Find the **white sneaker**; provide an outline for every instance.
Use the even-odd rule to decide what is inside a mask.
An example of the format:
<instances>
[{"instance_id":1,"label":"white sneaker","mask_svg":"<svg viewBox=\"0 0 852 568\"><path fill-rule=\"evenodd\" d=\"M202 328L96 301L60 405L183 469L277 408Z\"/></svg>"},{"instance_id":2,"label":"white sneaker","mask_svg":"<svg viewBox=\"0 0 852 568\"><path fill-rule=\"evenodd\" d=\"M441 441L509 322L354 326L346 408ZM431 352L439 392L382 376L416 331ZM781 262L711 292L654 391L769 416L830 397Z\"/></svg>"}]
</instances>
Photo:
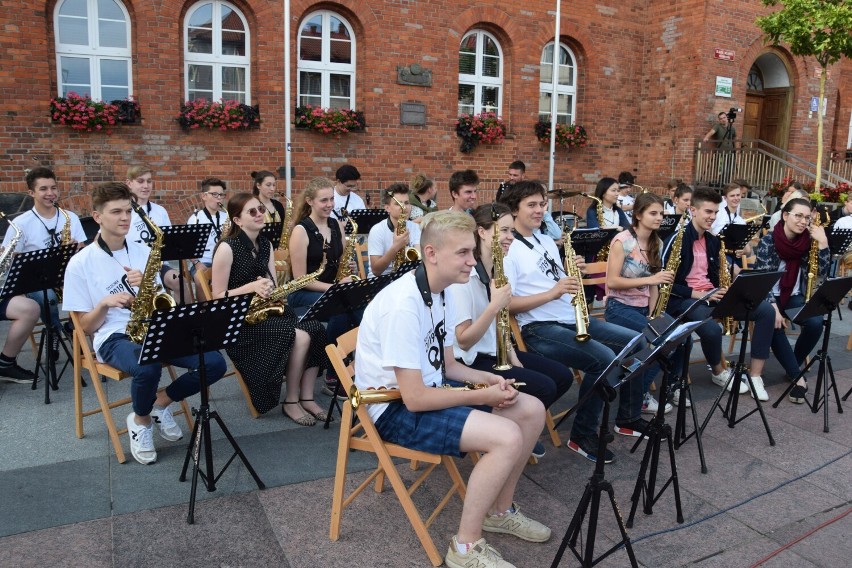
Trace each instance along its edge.
<instances>
[{"instance_id":1,"label":"white sneaker","mask_svg":"<svg viewBox=\"0 0 852 568\"><path fill-rule=\"evenodd\" d=\"M157 454L153 442L153 424L149 426L140 425L135 422L135 415L132 411L127 417L126 421L130 443L131 454L140 464L147 465L155 462L157 458Z\"/></svg>"},{"instance_id":2,"label":"white sneaker","mask_svg":"<svg viewBox=\"0 0 852 568\"><path fill-rule=\"evenodd\" d=\"M672 402L675 406L679 406L682 389L678 389L674 391L673 396ZM685 400L685 404L686 408L691 408L691 402L688 396Z\"/></svg>"},{"instance_id":3,"label":"white sneaker","mask_svg":"<svg viewBox=\"0 0 852 568\"><path fill-rule=\"evenodd\" d=\"M656 414L658 410L658 403L649 392L646 392L643 399L642 408L641 412L644 414ZM672 405L667 402L663 413L669 413L672 409Z\"/></svg>"},{"instance_id":4,"label":"white sneaker","mask_svg":"<svg viewBox=\"0 0 852 568\"><path fill-rule=\"evenodd\" d=\"M723 388L727 383L727 389L729 392L732 390L733 380L729 382L728 381L731 375L731 370L727 367L723 372L718 375L711 373L711 378L714 383ZM748 386L743 377L740 383L739 393L744 394L749 391Z\"/></svg>"},{"instance_id":5,"label":"white sneaker","mask_svg":"<svg viewBox=\"0 0 852 568\"><path fill-rule=\"evenodd\" d=\"M752 376L751 379L755 391L757 395L757 399L762 402L765 402L769 400L769 396L767 391L765 389L762 377L758 376ZM754 398L754 393L752 393L752 397Z\"/></svg>"},{"instance_id":6,"label":"white sneaker","mask_svg":"<svg viewBox=\"0 0 852 568\"><path fill-rule=\"evenodd\" d=\"M182 439L183 433L180 427L176 422L173 417L170 407L159 409L154 405L151 414L152 420L158 427L161 437L168 441L176 441Z\"/></svg>"}]
</instances>

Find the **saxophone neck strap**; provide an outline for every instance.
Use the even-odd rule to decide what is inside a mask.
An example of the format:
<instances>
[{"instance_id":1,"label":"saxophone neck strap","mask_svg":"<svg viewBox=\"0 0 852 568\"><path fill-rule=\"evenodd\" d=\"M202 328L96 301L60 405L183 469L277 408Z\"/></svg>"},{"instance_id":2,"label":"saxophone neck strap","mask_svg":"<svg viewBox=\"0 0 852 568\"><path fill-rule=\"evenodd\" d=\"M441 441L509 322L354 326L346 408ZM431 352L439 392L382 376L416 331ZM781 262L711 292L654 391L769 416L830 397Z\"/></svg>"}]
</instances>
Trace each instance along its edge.
<instances>
[{"instance_id":1,"label":"saxophone neck strap","mask_svg":"<svg viewBox=\"0 0 852 568\"><path fill-rule=\"evenodd\" d=\"M415 270L415 280L417 287L422 299L430 314L432 321L432 327L435 332L439 351L438 355L440 362L442 381L443 383L446 376L445 369L444 344L444 339L446 332L444 329L438 330L435 326L432 311L433 302L432 293L429 284L425 264L421 263ZM443 309L444 325L446 325L446 307L445 292L443 289L440 294Z\"/></svg>"},{"instance_id":2,"label":"saxophone neck strap","mask_svg":"<svg viewBox=\"0 0 852 568\"><path fill-rule=\"evenodd\" d=\"M491 298L490 289L490 283L491 279L488 274L481 260L478 260L474 268L480 280L485 287L487 296L490 303Z\"/></svg>"},{"instance_id":3,"label":"saxophone neck strap","mask_svg":"<svg viewBox=\"0 0 852 568\"><path fill-rule=\"evenodd\" d=\"M98 234L97 241L98 245L106 254L112 258L114 258L114 254L110 248L104 240L101 234ZM126 240L124 240L123 245L129 260L129 249Z\"/></svg>"}]
</instances>

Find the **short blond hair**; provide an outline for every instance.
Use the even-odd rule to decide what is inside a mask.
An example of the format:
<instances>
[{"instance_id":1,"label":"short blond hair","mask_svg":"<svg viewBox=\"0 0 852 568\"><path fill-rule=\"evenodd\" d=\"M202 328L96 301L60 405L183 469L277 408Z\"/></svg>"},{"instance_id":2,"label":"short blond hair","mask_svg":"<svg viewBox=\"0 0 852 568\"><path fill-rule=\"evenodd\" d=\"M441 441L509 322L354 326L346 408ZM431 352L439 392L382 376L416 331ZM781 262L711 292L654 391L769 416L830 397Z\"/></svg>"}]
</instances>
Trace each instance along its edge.
<instances>
[{"instance_id":1,"label":"short blond hair","mask_svg":"<svg viewBox=\"0 0 852 568\"><path fill-rule=\"evenodd\" d=\"M126 179L133 180L142 175L148 173L153 173L153 169L146 164L135 164L137 165L130 166L127 171Z\"/></svg>"},{"instance_id":2,"label":"short blond hair","mask_svg":"<svg viewBox=\"0 0 852 568\"><path fill-rule=\"evenodd\" d=\"M475 232L476 224L472 216L466 213L449 210L444 210L430 213L424 216L421 225L421 236L420 241L421 249L430 244L436 248L441 248L445 236L447 232L452 230L471 233Z\"/></svg>"}]
</instances>

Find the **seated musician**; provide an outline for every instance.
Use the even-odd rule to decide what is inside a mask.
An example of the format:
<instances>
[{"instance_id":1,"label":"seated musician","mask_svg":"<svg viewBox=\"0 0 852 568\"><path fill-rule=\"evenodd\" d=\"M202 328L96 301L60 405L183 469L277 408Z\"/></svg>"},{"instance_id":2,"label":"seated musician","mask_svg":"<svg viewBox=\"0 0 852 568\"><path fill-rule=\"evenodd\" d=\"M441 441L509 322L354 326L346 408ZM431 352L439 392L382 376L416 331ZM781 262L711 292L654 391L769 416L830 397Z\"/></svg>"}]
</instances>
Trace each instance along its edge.
<instances>
[{"instance_id":1,"label":"seated musician","mask_svg":"<svg viewBox=\"0 0 852 568\"><path fill-rule=\"evenodd\" d=\"M776 312L776 324L771 344L773 353L792 381L797 377L805 360L817 344L822 334L823 316L813 316L800 325L800 335L793 350L784 332L787 327L786 311L802 307L806 301L807 275L810 271L819 276L826 275L830 266L831 256L825 231L822 227L811 223L811 217L817 213L812 211L810 201L803 199L790 199L782 209L782 219L773 230L762 238L757 247L757 270L785 270L780 280L772 289L770 300ZM802 404L808 387L804 376L791 391L789 396L790 402ZM809 253L813 242L817 243L816 267L810 267Z\"/></svg>"},{"instance_id":2,"label":"seated musician","mask_svg":"<svg viewBox=\"0 0 852 568\"><path fill-rule=\"evenodd\" d=\"M437 194L437 187L431 179L422 174L417 174L412 179L410 186L409 200L411 204L411 212L409 216L411 220L419 225L426 214L437 210L437 201L434 199Z\"/></svg>"},{"instance_id":3,"label":"seated musician","mask_svg":"<svg viewBox=\"0 0 852 568\"><path fill-rule=\"evenodd\" d=\"M672 200L667 200L664 211L665 214L679 214L677 215L689 214L689 209L693 192L693 189L688 185L684 183L680 183L673 190L673 196Z\"/></svg>"},{"instance_id":4,"label":"seated musician","mask_svg":"<svg viewBox=\"0 0 852 568\"><path fill-rule=\"evenodd\" d=\"M694 191L690 208L691 218L684 231L681 249L681 260L675 279L666 311L674 316L679 315L699 299L715 288L719 288L707 303L697 306L687 317L687 321L699 321L708 318L728 289L719 287L721 241L709 231L717 216L721 198L718 193L709 188L699 188ZM762 373L769 351L776 313L767 302L763 302L749 315L755 323L751 346L751 377L760 400L768 400L768 394L763 386ZM710 320L701 325L696 331L700 339L702 350L711 370L711 380L719 386L731 388L730 373L722 353L722 329L716 321ZM664 250L662 263L667 264L676 233L669 237ZM744 380L740 385L740 394L748 393L748 385Z\"/></svg>"},{"instance_id":5,"label":"seated musician","mask_svg":"<svg viewBox=\"0 0 852 568\"><path fill-rule=\"evenodd\" d=\"M71 258L66 271L63 292L63 310L79 312L83 332L92 336L97 359L131 375L132 412L126 418L132 456L141 464L151 464L158 458L152 436L155 423L162 438L171 441L181 440L183 433L173 417L169 405L199 392L198 356L190 355L169 360L170 364L190 369L158 393L162 369L160 362L142 365L138 361L142 347L130 339L125 330L134 311L143 308L134 305L134 299L141 294L145 297L151 297L160 286L158 269L147 270L150 247L126 238L131 222L131 191L125 183L109 182L97 186L93 191L92 216L101 228L97 240ZM227 368L222 356L216 351L205 353L207 383L212 384L221 378Z\"/></svg>"},{"instance_id":6,"label":"seated musician","mask_svg":"<svg viewBox=\"0 0 852 568\"><path fill-rule=\"evenodd\" d=\"M356 192L358 191L358 183L361 178L361 174L355 166L349 164L345 164L337 169L333 186L334 192L334 205L332 214L335 219L342 220L345 215L344 212L348 213L355 210L367 208L364 201Z\"/></svg>"},{"instance_id":7,"label":"seated musician","mask_svg":"<svg viewBox=\"0 0 852 568\"><path fill-rule=\"evenodd\" d=\"M33 300L23 295L13 297L0 300L0 321L11 321L4 344L0 353L0 382L24 384L32 384L35 378L34 373L17 365L16 358L39 318L39 305Z\"/></svg>"},{"instance_id":8,"label":"seated musician","mask_svg":"<svg viewBox=\"0 0 852 568\"><path fill-rule=\"evenodd\" d=\"M135 200L145 213L148 218L159 228L172 225L166 209L150 200L154 185L152 168L144 164L128 167L125 183L130 189ZM126 240L138 243L150 243L153 237L146 223L134 210ZM168 263L164 263L160 274L164 287L180 296L181 289L178 271L170 267ZM189 286L184 286L182 302L187 303L192 302L192 294Z\"/></svg>"},{"instance_id":9,"label":"seated musician","mask_svg":"<svg viewBox=\"0 0 852 568\"><path fill-rule=\"evenodd\" d=\"M314 178L307 184L295 206L289 245L289 252L293 278L298 279L318 269L325 254L327 262L325 269L318 278L288 297L288 304L294 309L310 307L335 283L340 262L350 262L350 272L355 275L356 271L349 259L342 259L345 248L344 225L332 215L334 204L334 183L326 178ZM329 342L334 342L339 336L358 325L363 309L330 316L326 331ZM338 381L329 368L323 393L333 394ZM339 282L352 282L351 276L347 276ZM341 391L338 395L345 396Z\"/></svg>"},{"instance_id":10,"label":"seated musician","mask_svg":"<svg viewBox=\"0 0 852 568\"><path fill-rule=\"evenodd\" d=\"M401 401L368 405L368 410L382 439L388 442L421 451L458 456L470 451L483 453L470 476L458 531L453 537L446 556L446 565L452 568L476 566L512 567L482 537L482 531L504 533L535 543L549 540L551 529L523 515L513 501L515 489L534 444L544 425L544 408L538 400L511 387L511 381L494 374L469 368L453 358L454 330L452 299L444 292L449 285L466 282L474 266L474 222L469 215L441 210L426 217L422 236L423 264L384 288L367 307L358 334L355 362L355 381L358 388L400 389ZM446 379L488 384L480 390L457 391L438 388ZM475 407L490 407L487 413Z\"/></svg>"},{"instance_id":11,"label":"seated musician","mask_svg":"<svg viewBox=\"0 0 852 568\"><path fill-rule=\"evenodd\" d=\"M647 326L650 312L656 304L659 284L671 284L674 277L672 272L661 270L661 258L662 242L657 233L663 217L663 199L652 193L644 193L636 197L634 204L632 226L618 234L611 240L606 277L607 301L605 315L606 321L641 333ZM641 412L645 414L657 414L658 403L650 393L650 385L659 371L659 366L654 366L646 372L642 380L643 394ZM672 409L671 405L664 401L666 413ZM679 373L681 367L675 366Z\"/></svg>"},{"instance_id":12,"label":"seated musician","mask_svg":"<svg viewBox=\"0 0 852 568\"><path fill-rule=\"evenodd\" d=\"M265 320L254 324L247 322L242 326L237 342L228 347L227 352L246 383L253 405L258 412L265 413L278 405L281 397L281 387L286 374L287 384L282 410L283 414L298 424L304 426L313 426L317 420L325 421L326 414L314 401L314 386L319 370L327 361L324 351L326 335L322 325L315 320L298 321L290 305L284 305L281 315L269 314ZM213 255L212 290L214 299L253 292L261 298L267 298L274 290L274 260L270 241L259 234L264 225L265 208L257 198L248 193L237 193L228 202L228 214L231 222L230 229L217 246Z\"/></svg>"},{"instance_id":13,"label":"seated musician","mask_svg":"<svg viewBox=\"0 0 852 568\"><path fill-rule=\"evenodd\" d=\"M454 308L455 336L454 355L469 367L491 373L497 361L497 335L495 321L501 309L508 307L511 296L511 286L507 284L498 288L494 286L495 271L494 254L505 255L514 239L512 217L509 208L501 203L479 205L472 215L476 224L474 255L478 263L466 284L454 284L447 289ZM547 409L569 389L573 381L573 373L571 369L556 361L532 353L516 352L510 341L506 348L507 357L512 367L508 370L494 370L495 374L525 383L524 392L538 398ZM539 441L533 450L534 457L543 457L545 449ZM499 234L500 251L493 251L494 230Z\"/></svg>"},{"instance_id":14,"label":"seated musician","mask_svg":"<svg viewBox=\"0 0 852 568\"><path fill-rule=\"evenodd\" d=\"M594 193L595 197L601 200L602 204L603 218L599 218L598 211L598 204L594 200L587 210L586 215L587 228L610 228L614 227L620 230L626 230L630 223L625 213L617 204L620 194L618 181L610 177L603 177L597 184Z\"/></svg>"},{"instance_id":15,"label":"seated musician","mask_svg":"<svg viewBox=\"0 0 852 568\"><path fill-rule=\"evenodd\" d=\"M368 253L370 261L370 277L391 273L394 268L397 253L409 247L413 247L419 251L420 235L420 226L406 219L404 223L406 228L402 233L398 233L398 226L400 222L402 207L406 208L406 213L411 210L408 194L408 186L403 183L394 183L382 192L382 203L389 216L385 222L376 223L371 229L368 236Z\"/></svg>"},{"instance_id":16,"label":"seated musician","mask_svg":"<svg viewBox=\"0 0 852 568\"><path fill-rule=\"evenodd\" d=\"M449 190L452 203L450 210L462 212L471 213L476 206L478 187L480 180L478 174L473 169L465 169L467 170L455 171L450 177L448 183Z\"/></svg>"},{"instance_id":17,"label":"seated musician","mask_svg":"<svg viewBox=\"0 0 852 568\"><path fill-rule=\"evenodd\" d=\"M227 224L228 214L223 208L223 204L226 190L226 183L218 178L205 178L201 183L201 197L203 205L202 209L193 213L187 221L187 225L208 224L212 226L202 258L192 259L190 265L190 275L197 280L196 267L200 264L208 268L212 267L213 252L216 245L221 238L223 230Z\"/></svg>"},{"instance_id":18,"label":"seated musician","mask_svg":"<svg viewBox=\"0 0 852 568\"><path fill-rule=\"evenodd\" d=\"M33 199L33 208L28 212L17 216L14 220L15 225L21 230L22 234L15 247L15 253L27 252L61 245L63 232L70 231L70 242L76 243L78 249L84 247L86 236L78 216L72 212L63 207L63 211L69 216L67 222L64 214L57 209L60 194L54 172L46 167L38 167L29 171L26 176L28 193ZM60 322L57 299L54 289L48 289L47 294L51 320L57 333L51 347L55 361L59 353L59 334L63 334L63 328ZM40 305L42 321L47 321L44 303L44 295L42 291L36 291L26 295ZM6 233L3 243L4 248L8 246L16 232L10 229Z\"/></svg>"},{"instance_id":19,"label":"seated musician","mask_svg":"<svg viewBox=\"0 0 852 568\"><path fill-rule=\"evenodd\" d=\"M558 262L559 255L553 240L547 236L534 234L534 229L540 226L543 213L548 205L543 185L533 181L522 181L513 185L502 197L514 216L515 238L505 259L505 269L513 294L509 307L517 316L523 339L530 352L583 371L585 375L578 396L581 400L590 390L606 367L636 334L631 330L593 318L589 322L588 332L592 338L584 342L576 342L577 326L572 298L582 288L576 278L568 277ZM598 437L597 429L603 405L600 397L592 396L577 410L568 444L569 448L592 461L597 461ZM616 419L616 432L631 436L641 431L645 423L641 419L642 386L640 381L633 381L621 387L619 407ZM609 464L615 457L608 449L604 461ZM574 257L579 269L584 266L581 257Z\"/></svg>"},{"instance_id":20,"label":"seated musician","mask_svg":"<svg viewBox=\"0 0 852 568\"><path fill-rule=\"evenodd\" d=\"M265 208L264 223L283 222L285 216L286 208L280 201L275 198L277 187L277 177L273 172L265 170L259 171L251 171L251 175L253 183L252 188L252 193L260 202Z\"/></svg>"}]
</instances>

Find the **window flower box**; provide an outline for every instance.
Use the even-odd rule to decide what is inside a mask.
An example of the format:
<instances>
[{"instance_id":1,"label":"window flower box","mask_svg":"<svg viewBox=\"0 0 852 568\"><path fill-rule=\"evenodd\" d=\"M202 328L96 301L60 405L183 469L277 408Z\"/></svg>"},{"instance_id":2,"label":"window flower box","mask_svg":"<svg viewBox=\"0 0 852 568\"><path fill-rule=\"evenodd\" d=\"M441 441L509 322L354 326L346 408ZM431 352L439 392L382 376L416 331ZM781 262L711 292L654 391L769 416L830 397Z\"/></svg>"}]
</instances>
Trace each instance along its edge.
<instances>
[{"instance_id":1,"label":"window flower box","mask_svg":"<svg viewBox=\"0 0 852 568\"><path fill-rule=\"evenodd\" d=\"M569 149L585 147L588 143L588 136L584 127L580 125L574 124L569 125L557 123L556 128L556 144ZM550 144L551 128L551 124L540 119L535 126L535 135L542 144Z\"/></svg>"},{"instance_id":2,"label":"window flower box","mask_svg":"<svg viewBox=\"0 0 852 568\"><path fill-rule=\"evenodd\" d=\"M186 130L205 128L225 131L258 128L261 121L259 109L259 105L250 106L235 100L212 102L205 99L196 99L192 101L186 101L181 107L180 113L176 119L181 126Z\"/></svg>"},{"instance_id":3,"label":"window flower box","mask_svg":"<svg viewBox=\"0 0 852 568\"><path fill-rule=\"evenodd\" d=\"M500 144L506 138L506 128L502 118L492 111L487 111L477 114L464 114L458 117L455 124L456 135L462 139L460 151L464 153L470 153L478 144Z\"/></svg>"},{"instance_id":4,"label":"window flower box","mask_svg":"<svg viewBox=\"0 0 852 568\"><path fill-rule=\"evenodd\" d=\"M109 102L96 101L87 96L81 96L74 92L70 92L64 97L53 97L50 102L50 117L52 122L70 127L75 130L90 132L103 131L110 135L115 124L124 124L135 123L140 117L140 107L138 102L131 98Z\"/></svg>"},{"instance_id":5,"label":"window flower box","mask_svg":"<svg viewBox=\"0 0 852 568\"><path fill-rule=\"evenodd\" d=\"M311 130L325 135L337 137L352 132L363 132L366 127L364 112L348 109L325 108L317 106L305 105L296 108L294 124L297 129Z\"/></svg>"}]
</instances>

